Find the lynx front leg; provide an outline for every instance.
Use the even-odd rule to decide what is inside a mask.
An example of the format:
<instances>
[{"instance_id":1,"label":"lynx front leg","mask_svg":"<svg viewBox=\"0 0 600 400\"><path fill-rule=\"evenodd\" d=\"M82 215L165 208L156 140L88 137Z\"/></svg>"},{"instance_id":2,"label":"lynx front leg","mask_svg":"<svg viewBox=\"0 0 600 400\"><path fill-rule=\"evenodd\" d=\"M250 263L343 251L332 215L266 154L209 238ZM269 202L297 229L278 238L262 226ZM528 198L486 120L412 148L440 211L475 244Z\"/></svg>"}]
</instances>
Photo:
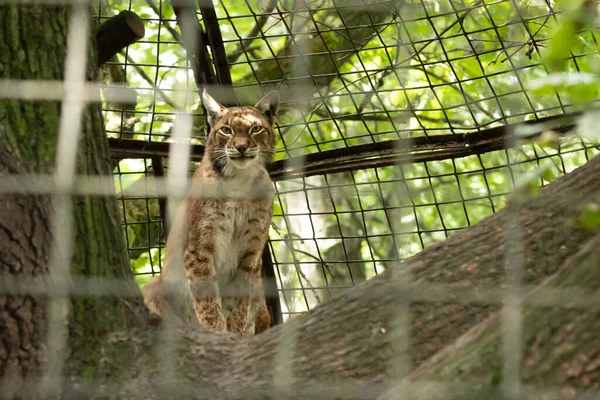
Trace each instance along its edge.
<instances>
[{"instance_id":1,"label":"lynx front leg","mask_svg":"<svg viewBox=\"0 0 600 400\"><path fill-rule=\"evenodd\" d=\"M225 319L222 310L222 304L219 296L218 285L214 264L214 258L212 253L208 250L212 245L208 243L201 243L197 246L193 247L188 247L185 252L185 258L184 262L191 295L196 316L201 324L219 332L226 331L226 326Z\"/></svg>"},{"instance_id":2,"label":"lynx front leg","mask_svg":"<svg viewBox=\"0 0 600 400\"><path fill-rule=\"evenodd\" d=\"M261 253L252 251L245 254L240 262L238 269L235 275L235 289L241 293L235 296L233 308L227 319L227 330L231 332L237 333L243 336L246 332L251 307L255 297L259 294L255 292L260 289L260 281L261 277L259 260Z\"/></svg>"}]
</instances>

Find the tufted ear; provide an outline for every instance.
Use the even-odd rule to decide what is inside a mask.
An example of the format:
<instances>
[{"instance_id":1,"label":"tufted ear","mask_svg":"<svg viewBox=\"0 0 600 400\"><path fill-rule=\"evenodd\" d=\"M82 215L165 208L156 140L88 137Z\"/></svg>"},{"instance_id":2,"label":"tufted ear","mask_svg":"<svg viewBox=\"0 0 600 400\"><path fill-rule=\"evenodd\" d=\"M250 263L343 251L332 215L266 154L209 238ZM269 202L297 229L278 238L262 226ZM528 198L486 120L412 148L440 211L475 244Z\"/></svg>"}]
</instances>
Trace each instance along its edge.
<instances>
[{"instance_id":1,"label":"tufted ear","mask_svg":"<svg viewBox=\"0 0 600 400\"><path fill-rule=\"evenodd\" d=\"M225 114L226 108L221 105L212 97L204 89L202 92L202 102L207 112L208 123L211 128L211 130L221 117Z\"/></svg>"},{"instance_id":2,"label":"tufted ear","mask_svg":"<svg viewBox=\"0 0 600 400\"><path fill-rule=\"evenodd\" d=\"M271 126L274 124L278 109L280 100L278 91L271 91L265 95L262 99L258 101L254 107L258 109L265 117L268 121Z\"/></svg>"}]
</instances>

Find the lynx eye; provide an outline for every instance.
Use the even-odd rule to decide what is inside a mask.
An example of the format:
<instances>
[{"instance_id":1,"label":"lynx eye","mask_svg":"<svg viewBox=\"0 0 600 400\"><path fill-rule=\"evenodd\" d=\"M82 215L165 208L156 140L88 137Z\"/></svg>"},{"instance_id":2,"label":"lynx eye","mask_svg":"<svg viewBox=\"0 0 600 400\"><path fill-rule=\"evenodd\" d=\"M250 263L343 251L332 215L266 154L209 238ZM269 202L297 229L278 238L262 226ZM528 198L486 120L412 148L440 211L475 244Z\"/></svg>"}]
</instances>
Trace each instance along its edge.
<instances>
[{"instance_id":1,"label":"lynx eye","mask_svg":"<svg viewBox=\"0 0 600 400\"><path fill-rule=\"evenodd\" d=\"M251 133L253 134L257 134L261 132L264 129L262 125L254 125L251 129Z\"/></svg>"},{"instance_id":2,"label":"lynx eye","mask_svg":"<svg viewBox=\"0 0 600 400\"><path fill-rule=\"evenodd\" d=\"M230 136L232 133L232 129L230 127L226 126L222 126L218 132L226 136Z\"/></svg>"}]
</instances>

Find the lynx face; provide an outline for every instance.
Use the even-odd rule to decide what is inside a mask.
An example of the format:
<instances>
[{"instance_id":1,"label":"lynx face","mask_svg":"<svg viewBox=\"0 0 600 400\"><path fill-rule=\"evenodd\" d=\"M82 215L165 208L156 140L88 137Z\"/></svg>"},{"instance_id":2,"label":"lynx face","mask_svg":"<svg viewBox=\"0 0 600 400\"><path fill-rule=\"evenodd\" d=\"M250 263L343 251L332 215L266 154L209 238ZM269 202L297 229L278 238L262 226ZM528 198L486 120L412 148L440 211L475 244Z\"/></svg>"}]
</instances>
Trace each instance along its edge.
<instances>
[{"instance_id":1,"label":"lynx face","mask_svg":"<svg viewBox=\"0 0 600 400\"><path fill-rule=\"evenodd\" d=\"M211 130L208 137L206 150L216 168L221 170L225 175L234 175L239 172L257 167L265 167L272 157L275 149L275 135L272 127L279 104L279 97L277 92L270 92L253 107L235 107L227 108L222 106L205 92L203 92L203 101L208 114L208 120Z\"/></svg>"}]
</instances>

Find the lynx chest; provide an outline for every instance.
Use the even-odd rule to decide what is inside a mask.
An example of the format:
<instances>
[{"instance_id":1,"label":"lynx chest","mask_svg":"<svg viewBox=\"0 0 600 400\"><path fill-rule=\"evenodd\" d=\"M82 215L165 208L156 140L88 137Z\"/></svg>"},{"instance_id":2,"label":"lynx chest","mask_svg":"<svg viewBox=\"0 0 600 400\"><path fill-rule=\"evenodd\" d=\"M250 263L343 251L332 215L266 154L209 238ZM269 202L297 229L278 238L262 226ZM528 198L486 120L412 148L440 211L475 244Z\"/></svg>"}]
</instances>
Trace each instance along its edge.
<instances>
[{"instance_id":1,"label":"lynx chest","mask_svg":"<svg viewBox=\"0 0 600 400\"><path fill-rule=\"evenodd\" d=\"M256 242L251 241L252 237L258 234L266 238L267 232L256 232L259 230L264 230L265 225L264 221L271 217L264 212L263 207L257 207L255 203L233 199L224 199L218 203L215 223L216 225L214 241L215 254L214 252L215 269L220 284L225 284L233 278L238 266L240 260L247 252L253 250L251 246L256 246Z\"/></svg>"}]
</instances>

